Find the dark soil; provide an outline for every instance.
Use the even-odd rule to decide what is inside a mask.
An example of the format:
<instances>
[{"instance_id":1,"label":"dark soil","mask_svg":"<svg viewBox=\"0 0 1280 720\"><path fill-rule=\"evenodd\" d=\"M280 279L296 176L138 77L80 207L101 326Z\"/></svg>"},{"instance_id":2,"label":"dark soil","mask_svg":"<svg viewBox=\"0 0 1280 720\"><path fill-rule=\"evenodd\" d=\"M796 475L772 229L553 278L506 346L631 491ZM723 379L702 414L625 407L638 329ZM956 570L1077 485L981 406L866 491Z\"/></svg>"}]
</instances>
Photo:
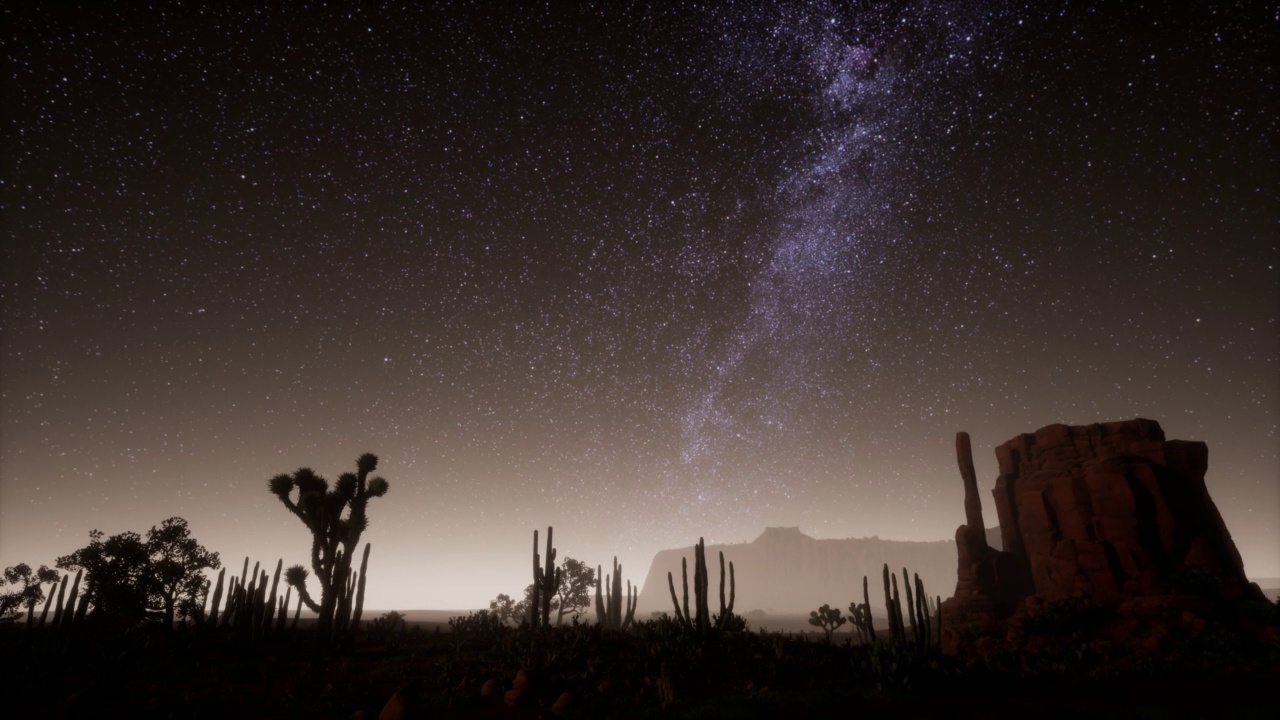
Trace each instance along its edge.
<instances>
[{"instance_id":1,"label":"dark soil","mask_svg":"<svg viewBox=\"0 0 1280 720\"><path fill-rule=\"evenodd\" d=\"M85 631L67 638L10 627L1 634L0 666L7 717L256 718L349 718L359 711L374 719L394 695L403 706L403 717L728 718L822 718L873 717L914 718L1280 718L1280 650L1274 640L1227 639L1171 649L1160 656L1139 658L1091 657L1085 644L1066 641L1030 655L1018 648L999 647L956 657L943 657L935 650L881 642L875 649L846 642L828 645L812 638L748 632L693 638L669 623L650 622L623 633L605 633L594 627L567 627L539 633L508 628L469 633L427 632L413 626L391 636L361 635L355 644L339 652L316 654L305 631L263 642L202 627L164 632L153 628L108 636ZM529 683L510 705L504 698L522 670ZM571 696L562 712L551 710L565 692Z\"/></svg>"}]
</instances>

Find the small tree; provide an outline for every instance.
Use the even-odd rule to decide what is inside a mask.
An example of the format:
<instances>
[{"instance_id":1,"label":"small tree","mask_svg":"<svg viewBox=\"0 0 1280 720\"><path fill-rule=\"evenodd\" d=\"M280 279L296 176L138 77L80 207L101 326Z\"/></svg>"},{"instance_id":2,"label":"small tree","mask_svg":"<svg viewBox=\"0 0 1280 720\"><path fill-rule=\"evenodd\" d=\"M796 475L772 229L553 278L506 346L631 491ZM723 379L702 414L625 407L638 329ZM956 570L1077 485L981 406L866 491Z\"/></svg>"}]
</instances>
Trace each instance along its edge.
<instances>
[{"instance_id":1,"label":"small tree","mask_svg":"<svg viewBox=\"0 0 1280 720\"><path fill-rule=\"evenodd\" d=\"M27 608L27 625L31 624L35 608L45 597L41 584L52 583L56 587L59 577L58 572L43 565L34 572L26 562L4 569L0 586L7 584L15 585L21 583L23 587L0 594L0 624L6 624L15 621L21 608Z\"/></svg>"},{"instance_id":2,"label":"small tree","mask_svg":"<svg viewBox=\"0 0 1280 720\"><path fill-rule=\"evenodd\" d=\"M508 594L499 594L489 605L490 611L504 623L513 623L518 625L523 615L518 615L518 605ZM527 605L525 610L527 613Z\"/></svg>"},{"instance_id":3,"label":"small tree","mask_svg":"<svg viewBox=\"0 0 1280 720\"><path fill-rule=\"evenodd\" d=\"M151 569L149 582L153 601L163 613L165 627L171 627L179 610L183 618L202 613L203 600L210 581L202 574L205 569L219 569L221 565L218 553L209 551L191 537L187 521L180 517L171 517L148 531L146 546L149 554Z\"/></svg>"},{"instance_id":4,"label":"small tree","mask_svg":"<svg viewBox=\"0 0 1280 720\"><path fill-rule=\"evenodd\" d=\"M846 622L839 608L832 608L825 603L816 611L812 611L808 620L809 624L821 628L825 635L825 643L830 644L833 633Z\"/></svg>"},{"instance_id":5,"label":"small tree","mask_svg":"<svg viewBox=\"0 0 1280 720\"><path fill-rule=\"evenodd\" d=\"M316 602L307 590L308 571L301 565L292 566L286 572L286 581L297 591L302 602L318 616L318 641L325 645L331 640L334 618L339 598L344 595L351 568L352 558L361 535L368 525L366 510L368 501L386 494L390 484L381 477L367 478L377 467L378 457L367 453L356 459L357 473L343 473L331 489L328 482L308 468L301 468L291 475L283 474L270 478L269 489L287 509L301 520L312 536L311 566L320 582L320 602Z\"/></svg>"},{"instance_id":6,"label":"small tree","mask_svg":"<svg viewBox=\"0 0 1280 720\"><path fill-rule=\"evenodd\" d=\"M90 532L91 544L57 559L57 567L66 570L84 569L86 576L86 595L94 609L94 614L98 621L122 627L129 627L143 621L146 617L149 594L150 555L146 544L136 532L124 532L105 538L102 531L95 529Z\"/></svg>"},{"instance_id":7,"label":"small tree","mask_svg":"<svg viewBox=\"0 0 1280 720\"><path fill-rule=\"evenodd\" d=\"M557 625L561 624L565 615L578 615L591 604L591 591L596 585L597 581L595 569L578 560L566 557L561 566L560 580L554 603L557 614Z\"/></svg>"},{"instance_id":8,"label":"small tree","mask_svg":"<svg viewBox=\"0 0 1280 720\"><path fill-rule=\"evenodd\" d=\"M513 619L518 624L522 624L528 621L534 592L534 584L528 584L525 589L521 600L515 602L513 606ZM553 597L552 602L553 609L556 609L555 605L557 601Z\"/></svg>"},{"instance_id":9,"label":"small tree","mask_svg":"<svg viewBox=\"0 0 1280 720\"><path fill-rule=\"evenodd\" d=\"M202 605L208 582L202 570L220 568L219 554L210 552L191 537L187 521L180 517L172 517L149 529L145 540L135 532L127 532L107 537L99 530L90 531L90 545L57 559L57 567L70 570L83 569L86 575L86 594L98 619L127 627L145 619L149 615L163 619L166 627L171 627L180 609L190 614L197 605Z\"/></svg>"}]
</instances>

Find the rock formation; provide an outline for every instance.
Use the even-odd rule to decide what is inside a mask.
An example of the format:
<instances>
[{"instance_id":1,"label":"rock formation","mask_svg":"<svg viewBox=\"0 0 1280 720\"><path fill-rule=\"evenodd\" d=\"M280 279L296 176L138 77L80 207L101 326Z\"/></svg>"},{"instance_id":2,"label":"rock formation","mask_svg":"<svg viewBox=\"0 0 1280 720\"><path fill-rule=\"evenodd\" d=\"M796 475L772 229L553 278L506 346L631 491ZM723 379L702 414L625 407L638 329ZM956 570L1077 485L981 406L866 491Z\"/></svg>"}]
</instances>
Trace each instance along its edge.
<instances>
[{"instance_id":1,"label":"rock formation","mask_svg":"<svg viewBox=\"0 0 1280 720\"><path fill-rule=\"evenodd\" d=\"M803 534L798 527L769 527L754 542L706 547L708 558L723 550L727 562L733 562L736 569L737 611L740 615L758 609L773 613L807 613L825 602L839 608L862 596L862 578L866 574L878 589L881 569L886 562L895 573L900 573L905 565L912 574L919 574L930 594L945 595L955 582L954 547L950 541L914 542L883 540L879 538L815 539ZM654 558L639 596L637 618L650 613L672 611L666 574L672 572L679 589L681 557L689 558L691 582L693 552L691 548L661 551ZM875 605L876 593L872 593L873 611L880 617L885 609Z\"/></svg>"},{"instance_id":2,"label":"rock formation","mask_svg":"<svg viewBox=\"0 0 1280 720\"><path fill-rule=\"evenodd\" d=\"M1074 599L1096 607L1180 591L1190 577L1203 588L1208 586L1222 601L1262 595L1245 577L1241 558L1206 487L1207 447L1203 442L1167 441L1160 426L1152 420L1138 420L1082 426L1051 425L1017 437L996 448L999 472L994 493L1003 549L995 551L971 527L984 527L967 433L957 435L957 453L965 486L966 524L957 529L958 570L955 596L943 604L948 626L1000 623L1030 599L1035 604Z\"/></svg>"}]
</instances>

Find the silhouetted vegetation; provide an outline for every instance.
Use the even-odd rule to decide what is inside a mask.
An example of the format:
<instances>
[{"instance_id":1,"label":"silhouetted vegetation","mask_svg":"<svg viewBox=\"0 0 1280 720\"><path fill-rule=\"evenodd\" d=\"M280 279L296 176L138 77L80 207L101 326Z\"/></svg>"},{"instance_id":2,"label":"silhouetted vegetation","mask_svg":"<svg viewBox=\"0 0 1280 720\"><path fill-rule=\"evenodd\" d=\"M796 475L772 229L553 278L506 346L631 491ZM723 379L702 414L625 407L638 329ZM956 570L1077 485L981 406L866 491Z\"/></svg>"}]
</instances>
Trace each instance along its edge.
<instances>
[{"instance_id":1,"label":"silhouetted vegetation","mask_svg":"<svg viewBox=\"0 0 1280 720\"><path fill-rule=\"evenodd\" d=\"M1114 613L1075 601L1045 604L1004 634L965 633L959 648L945 653L940 643L941 616L918 577L883 569L887 630L877 634L870 611L869 578L863 577L862 600L849 603L849 617L826 603L809 616L816 633L754 631L732 610L737 590L733 565L722 560L720 614L710 614L710 583L703 542L695 546L692 598L685 567L684 598L672 614L635 621L635 589L622 582L620 565L606 576L569 557L558 567L549 527L546 546L534 545L534 582L522 603L502 594L488 608L457 617L431 631L392 611L360 626L368 544L358 573L348 571L327 630L317 619L298 623L303 600L290 600L295 581L277 560L273 568L245 560L238 575L219 567L216 583L154 582L139 601L114 584L142 576L141 536L91 534L91 546L78 553L76 576L19 564L5 571L4 607L10 622L0 629L5 648L0 672L20 713L94 716L325 717L376 716L385 705L396 717L545 716L574 717L814 717L866 715L961 716L999 717L1025 714L1031 702L1070 715L1110 714L1115 697L1197 715L1255 715L1271 705L1270 689L1280 676L1280 605L1269 602L1217 607L1199 595L1188 595L1204 620L1171 626L1137 644L1101 641L1098 631L1117 621ZM579 622L585 588L595 588L596 623ZM165 543L186 542L185 523L172 522ZM126 601L143 603L142 620L128 626L131 610ZM213 558L192 550L154 556ZM171 631L162 629L169 605L177 618ZM34 617L42 602L51 621L39 624ZM93 618L112 622L86 623L83 612L91 606ZM1195 705L1206 691L1215 698L1212 705ZM857 631L834 641L845 624ZM349 642L325 645L338 634Z\"/></svg>"},{"instance_id":2,"label":"silhouetted vegetation","mask_svg":"<svg viewBox=\"0 0 1280 720\"><path fill-rule=\"evenodd\" d=\"M378 457L367 453L356 459L357 473L343 473L331 489L327 481L308 468L301 468L290 475L282 474L269 479L269 489L289 511L301 520L312 536L310 561L321 588L320 602L315 602L307 588L308 571L301 565L293 565L286 573L287 582L307 607L318 615L317 641L322 644L330 643L344 628L345 614L351 611L353 594L363 597L363 568L358 582L352 575L352 558L364 530L368 527L367 506L370 499L385 496L390 484L381 477L367 477L377 468Z\"/></svg>"},{"instance_id":3,"label":"silhouetted vegetation","mask_svg":"<svg viewBox=\"0 0 1280 720\"><path fill-rule=\"evenodd\" d=\"M22 585L16 588L0 593L0 625L15 622L22 607L27 609L26 623L29 627L33 624L35 608L45 599L44 584L50 584L50 593L60 580L57 571L43 565L34 571L25 562L5 569L0 583L0 587L7 585Z\"/></svg>"},{"instance_id":4,"label":"silhouetted vegetation","mask_svg":"<svg viewBox=\"0 0 1280 720\"><path fill-rule=\"evenodd\" d=\"M819 609L810 613L809 624L819 628L823 631L825 643L830 644L833 633L847 622L839 608L832 608L824 603Z\"/></svg>"},{"instance_id":5,"label":"silhouetted vegetation","mask_svg":"<svg viewBox=\"0 0 1280 720\"><path fill-rule=\"evenodd\" d=\"M221 567L218 553L209 551L191 537L187 521L180 517L173 517L150 529L145 540L135 532L126 532L108 537L100 530L90 531L90 544L57 560L58 568L83 571L85 583L81 604L75 611L77 616L83 617L91 605L96 622L126 628L134 626L150 617L159 619L165 627L171 627L176 619L200 619L208 586L204 571ZM76 574L63 614L69 611L78 593L80 573Z\"/></svg>"},{"instance_id":6,"label":"silhouetted vegetation","mask_svg":"<svg viewBox=\"0 0 1280 720\"><path fill-rule=\"evenodd\" d=\"M613 573L602 578L596 589L595 599L597 622L600 626L612 630L625 630L632 624L639 593L632 588L628 579L626 595L623 595L622 578L622 569L614 556L613 563ZM602 588L611 583L612 587L602 595ZM626 610L624 615L623 608L624 597L626 602Z\"/></svg>"},{"instance_id":7,"label":"silhouetted vegetation","mask_svg":"<svg viewBox=\"0 0 1280 720\"><path fill-rule=\"evenodd\" d=\"M690 613L688 585L687 558L682 558L683 607L677 600L672 574L668 573L669 588L677 621L689 631L703 633L713 630L729 630L736 629L744 624L733 612L736 596L736 586L733 563L729 563L729 599L727 605L725 599L725 564L723 552L719 552L720 568L719 603L720 612L713 617L710 612L708 594L709 577L705 557L705 542L701 537L695 547L695 571L694 580L695 602L694 611Z\"/></svg>"}]
</instances>

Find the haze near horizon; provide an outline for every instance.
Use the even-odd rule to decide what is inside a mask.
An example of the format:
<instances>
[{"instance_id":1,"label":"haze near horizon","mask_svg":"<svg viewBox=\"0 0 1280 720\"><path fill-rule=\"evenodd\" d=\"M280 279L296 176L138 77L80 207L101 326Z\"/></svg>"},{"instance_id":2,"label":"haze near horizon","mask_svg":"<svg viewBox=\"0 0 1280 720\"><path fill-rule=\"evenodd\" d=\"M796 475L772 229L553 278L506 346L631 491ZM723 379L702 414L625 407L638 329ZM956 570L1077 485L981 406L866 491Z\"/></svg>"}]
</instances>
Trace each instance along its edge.
<instances>
[{"instance_id":1,"label":"haze near horizon","mask_svg":"<svg viewBox=\"0 0 1280 720\"><path fill-rule=\"evenodd\" d=\"M635 583L659 549L754 539L767 526L796 526L815 538L949 539L964 517L953 434L969 431L989 516L995 445L1043 426L1151 417L1173 438L1208 443L1208 485L1252 576L1280 576L1280 362L1274 18L1252 2L1205 3L1178 11L1093 2L1052 9L1013 3L779 3L697 8L636 6L208 7L9 9L0 254L0 566L47 563L88 543L89 530L144 532L172 515L187 518L193 536L237 571L243 559L306 563L310 536L266 489L269 477L308 466L332 481L372 451L391 491L371 503L369 608L474 608L529 584L531 531L553 525L560 555L607 567L615 554Z\"/></svg>"}]
</instances>

